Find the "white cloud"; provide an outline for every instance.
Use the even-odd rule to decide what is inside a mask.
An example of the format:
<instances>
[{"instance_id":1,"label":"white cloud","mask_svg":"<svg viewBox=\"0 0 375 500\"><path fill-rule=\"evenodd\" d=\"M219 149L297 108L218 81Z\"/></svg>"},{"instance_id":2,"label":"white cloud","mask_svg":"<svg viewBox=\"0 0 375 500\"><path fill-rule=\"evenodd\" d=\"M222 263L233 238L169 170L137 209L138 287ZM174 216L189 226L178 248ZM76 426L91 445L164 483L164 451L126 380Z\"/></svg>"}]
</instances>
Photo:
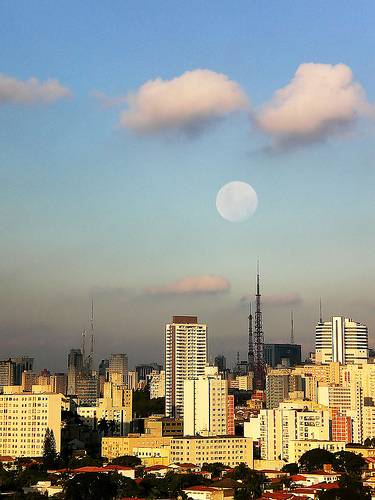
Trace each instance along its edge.
<instances>
[{"instance_id":1,"label":"white cloud","mask_svg":"<svg viewBox=\"0 0 375 500\"><path fill-rule=\"evenodd\" d=\"M353 80L352 70L345 64L332 65L328 64L304 63L299 66L291 82L284 87L276 91L271 101L258 110L254 117L255 124L262 131L272 136L277 145L283 145L313 142L325 139L331 135L341 132L356 121L359 117L372 115L375 107L367 101L366 95L361 85Z\"/></svg>"},{"instance_id":2,"label":"white cloud","mask_svg":"<svg viewBox=\"0 0 375 500\"><path fill-rule=\"evenodd\" d=\"M11 103L22 104L45 103L49 103L72 95L71 91L66 87L60 84L58 80L54 79L49 79L41 83L37 78L32 78L23 81L0 73L0 105Z\"/></svg>"},{"instance_id":3,"label":"white cloud","mask_svg":"<svg viewBox=\"0 0 375 500\"><path fill-rule=\"evenodd\" d=\"M144 293L148 295L185 295L216 294L229 291L230 287L230 282L221 276L211 275L201 275L199 276L185 277L169 284L149 287L144 290Z\"/></svg>"},{"instance_id":4,"label":"white cloud","mask_svg":"<svg viewBox=\"0 0 375 500\"><path fill-rule=\"evenodd\" d=\"M222 118L231 113L239 110L248 109L249 103L247 96L241 88L239 84L229 79L226 75L203 69L189 71L171 80L163 80L159 78L145 83L135 92L127 96L128 109L122 112L120 118L120 125L141 134L153 133L165 130L182 130L189 133L200 131L205 125Z\"/></svg>"}]
</instances>

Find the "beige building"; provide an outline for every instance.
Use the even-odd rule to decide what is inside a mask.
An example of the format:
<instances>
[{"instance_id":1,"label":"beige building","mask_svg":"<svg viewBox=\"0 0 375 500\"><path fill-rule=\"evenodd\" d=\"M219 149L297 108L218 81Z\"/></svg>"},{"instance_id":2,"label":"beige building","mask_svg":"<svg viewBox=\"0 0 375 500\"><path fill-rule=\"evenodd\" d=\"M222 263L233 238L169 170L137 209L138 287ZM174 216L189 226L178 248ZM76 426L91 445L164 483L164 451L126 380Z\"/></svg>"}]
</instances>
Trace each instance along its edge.
<instances>
[{"instance_id":1,"label":"beige building","mask_svg":"<svg viewBox=\"0 0 375 500\"><path fill-rule=\"evenodd\" d=\"M234 467L242 462L246 463L251 468L253 464L253 439L233 436L197 437L183 437L179 438L163 437L155 437L143 435L130 435L126 437L106 437L102 439L102 456L110 460L116 457L126 455L133 455L138 456L148 465L158 464L158 458L166 461L161 463L165 466L167 459L172 463L193 463L200 466L206 463L210 463L221 462L230 467Z\"/></svg>"},{"instance_id":2,"label":"beige building","mask_svg":"<svg viewBox=\"0 0 375 500\"><path fill-rule=\"evenodd\" d=\"M94 427L103 417L108 421L114 421L116 424L115 434L121 436L125 435L129 430L129 426L132 419L132 391L126 388L126 386L108 382L104 384L104 397L98 400L98 404L95 406L79 406L77 409L77 413L84 421L87 425Z\"/></svg>"},{"instance_id":3,"label":"beige building","mask_svg":"<svg viewBox=\"0 0 375 500\"><path fill-rule=\"evenodd\" d=\"M150 391L150 399L162 398L165 397L165 372L166 371L162 370L160 372L154 371L149 375L150 383L149 381Z\"/></svg>"},{"instance_id":4,"label":"beige building","mask_svg":"<svg viewBox=\"0 0 375 500\"><path fill-rule=\"evenodd\" d=\"M288 461L291 463L297 463L302 455L306 452L312 449L319 448L327 450L333 453L344 450L346 446L346 442L342 441L318 440L291 440L289 444L289 452Z\"/></svg>"},{"instance_id":5,"label":"beige building","mask_svg":"<svg viewBox=\"0 0 375 500\"><path fill-rule=\"evenodd\" d=\"M128 381L128 356L124 353L118 353L110 355L108 372L109 380L122 385L127 385Z\"/></svg>"},{"instance_id":6,"label":"beige building","mask_svg":"<svg viewBox=\"0 0 375 500\"><path fill-rule=\"evenodd\" d=\"M252 418L249 422L244 424L244 435L255 439L259 439L261 448L261 458L264 460L283 460L290 462L290 452L289 447L291 440L330 440L329 431L330 427L329 422L329 413L328 409L324 407L320 407L315 403L300 401L293 401L281 403L278 409L273 409L261 410L258 418Z\"/></svg>"},{"instance_id":7,"label":"beige building","mask_svg":"<svg viewBox=\"0 0 375 500\"><path fill-rule=\"evenodd\" d=\"M56 441L56 451L59 453L61 449L61 408L68 409L68 404L63 395L59 394L24 393L12 394L5 388L7 393L0 396L0 455L18 457L41 457L43 454L44 440L47 428L52 430Z\"/></svg>"},{"instance_id":8,"label":"beige building","mask_svg":"<svg viewBox=\"0 0 375 500\"><path fill-rule=\"evenodd\" d=\"M162 415L152 415L144 420L144 431L145 435L149 436L162 437L183 437L183 420L166 417Z\"/></svg>"},{"instance_id":9,"label":"beige building","mask_svg":"<svg viewBox=\"0 0 375 500\"><path fill-rule=\"evenodd\" d=\"M146 448L158 450L162 447L169 446L172 438L171 437L153 436L142 435L138 434L132 435L131 434L126 437L106 437L102 438L102 456L110 460L119 456L128 455L134 455L134 449L142 449Z\"/></svg>"},{"instance_id":10,"label":"beige building","mask_svg":"<svg viewBox=\"0 0 375 500\"><path fill-rule=\"evenodd\" d=\"M205 463L211 463L220 462L230 467L234 467L243 462L252 468L253 464L253 440L250 438L234 436L213 436L211 437L190 437L176 438L172 439L170 443L172 463L192 463L201 466Z\"/></svg>"},{"instance_id":11,"label":"beige building","mask_svg":"<svg viewBox=\"0 0 375 500\"><path fill-rule=\"evenodd\" d=\"M184 436L194 436L198 435L211 436L228 435L228 429L227 423L228 419L228 384L226 380L222 380L218 374L217 367L207 367L204 375L195 380L184 380Z\"/></svg>"}]
</instances>

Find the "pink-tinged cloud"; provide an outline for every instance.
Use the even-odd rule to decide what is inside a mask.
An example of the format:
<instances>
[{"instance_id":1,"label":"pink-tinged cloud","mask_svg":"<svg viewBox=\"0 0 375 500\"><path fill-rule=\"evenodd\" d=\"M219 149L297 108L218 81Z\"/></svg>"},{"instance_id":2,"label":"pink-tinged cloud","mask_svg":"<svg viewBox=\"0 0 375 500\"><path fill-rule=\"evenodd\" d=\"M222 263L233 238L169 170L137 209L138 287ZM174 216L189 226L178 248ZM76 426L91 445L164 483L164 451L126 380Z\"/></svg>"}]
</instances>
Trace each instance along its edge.
<instances>
[{"instance_id":1,"label":"pink-tinged cloud","mask_svg":"<svg viewBox=\"0 0 375 500\"><path fill-rule=\"evenodd\" d=\"M262 304L268 306L272 307L295 306L302 304L303 300L301 296L297 293L292 292L290 293L265 295L261 297ZM244 296L240 299L242 304L249 304L250 296ZM251 300L254 300L254 297L252 295Z\"/></svg>"},{"instance_id":2,"label":"pink-tinged cloud","mask_svg":"<svg viewBox=\"0 0 375 500\"><path fill-rule=\"evenodd\" d=\"M49 79L41 83L37 78L31 78L27 80L19 80L13 77L2 74L0 74L0 104L9 104L7 103L18 104L51 103L60 99L72 96L72 92L66 87L60 84L58 80L54 79Z\"/></svg>"},{"instance_id":3,"label":"pink-tinged cloud","mask_svg":"<svg viewBox=\"0 0 375 500\"><path fill-rule=\"evenodd\" d=\"M230 282L221 276L211 275L201 275L197 276L185 277L169 284L149 287L144 290L144 293L148 295L192 295L215 294L220 294L229 291L230 287Z\"/></svg>"},{"instance_id":4,"label":"pink-tinged cloud","mask_svg":"<svg viewBox=\"0 0 375 500\"><path fill-rule=\"evenodd\" d=\"M330 136L342 132L355 123L358 118L374 116L375 106L369 103L364 90L360 84L354 81L351 68L344 64L333 65L329 64L304 63L300 65L290 83L276 91L271 101L263 106L254 115L254 123L262 132L271 135L276 145L292 145L296 143L308 143L326 139Z\"/></svg>"},{"instance_id":5,"label":"pink-tinged cloud","mask_svg":"<svg viewBox=\"0 0 375 500\"><path fill-rule=\"evenodd\" d=\"M148 134L171 130L180 130L190 133L200 131L206 126L214 121L221 119L233 112L249 108L249 100L239 84L231 80L224 74L218 73L204 69L199 69L186 72L180 76L170 80L164 80L160 78L146 82L134 93L127 95L128 109L122 112L120 118L120 125L140 134Z\"/></svg>"}]
</instances>

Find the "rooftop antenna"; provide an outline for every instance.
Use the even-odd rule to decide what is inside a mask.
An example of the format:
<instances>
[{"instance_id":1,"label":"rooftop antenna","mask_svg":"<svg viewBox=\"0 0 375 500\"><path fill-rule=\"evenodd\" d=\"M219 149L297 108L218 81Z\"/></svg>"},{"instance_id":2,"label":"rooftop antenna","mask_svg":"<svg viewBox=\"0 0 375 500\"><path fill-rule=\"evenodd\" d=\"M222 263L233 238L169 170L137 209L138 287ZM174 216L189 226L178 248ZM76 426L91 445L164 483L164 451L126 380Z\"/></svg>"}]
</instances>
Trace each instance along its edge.
<instances>
[{"instance_id":1,"label":"rooftop antenna","mask_svg":"<svg viewBox=\"0 0 375 500\"><path fill-rule=\"evenodd\" d=\"M319 322L322 323L323 323L322 310L322 301L320 296L319 303L319 313L320 317Z\"/></svg>"},{"instance_id":2,"label":"rooftop antenna","mask_svg":"<svg viewBox=\"0 0 375 500\"><path fill-rule=\"evenodd\" d=\"M82 332L82 338L81 349L83 362L85 363L85 346L86 334L86 330L85 328Z\"/></svg>"},{"instance_id":3,"label":"rooftop antenna","mask_svg":"<svg viewBox=\"0 0 375 500\"><path fill-rule=\"evenodd\" d=\"M290 342L291 344L295 344L294 333L294 317L293 310L291 310L291 329Z\"/></svg>"}]
</instances>

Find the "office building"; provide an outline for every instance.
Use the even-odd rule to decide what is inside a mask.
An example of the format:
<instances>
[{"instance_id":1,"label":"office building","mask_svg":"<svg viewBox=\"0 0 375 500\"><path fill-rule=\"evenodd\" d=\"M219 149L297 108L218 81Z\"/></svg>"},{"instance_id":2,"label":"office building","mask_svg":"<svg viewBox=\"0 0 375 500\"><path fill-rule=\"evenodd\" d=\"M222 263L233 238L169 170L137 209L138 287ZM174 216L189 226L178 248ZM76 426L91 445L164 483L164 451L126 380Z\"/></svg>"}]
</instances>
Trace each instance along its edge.
<instances>
[{"instance_id":1,"label":"office building","mask_svg":"<svg viewBox=\"0 0 375 500\"><path fill-rule=\"evenodd\" d=\"M226 370L226 358L223 354L221 355L216 356L214 362L215 366L217 366L219 372L225 372Z\"/></svg>"},{"instance_id":2,"label":"office building","mask_svg":"<svg viewBox=\"0 0 375 500\"><path fill-rule=\"evenodd\" d=\"M119 353L115 354L111 354L109 360L109 364L108 371L109 381L115 381L121 385L127 385L128 379L128 356L124 353Z\"/></svg>"},{"instance_id":3,"label":"office building","mask_svg":"<svg viewBox=\"0 0 375 500\"><path fill-rule=\"evenodd\" d=\"M162 370L162 366L156 363L153 363L149 364L144 364L138 365L134 368L137 374L137 380L140 381L147 381L149 377L150 374L154 372L158 373Z\"/></svg>"},{"instance_id":4,"label":"office building","mask_svg":"<svg viewBox=\"0 0 375 500\"><path fill-rule=\"evenodd\" d=\"M0 390L5 386L10 386L15 384L15 363L10 359L6 360L0 361Z\"/></svg>"},{"instance_id":5,"label":"office building","mask_svg":"<svg viewBox=\"0 0 375 500\"><path fill-rule=\"evenodd\" d=\"M53 393L61 394L66 395L67 393L67 375L64 373L54 373L56 374L50 376L50 383L52 390Z\"/></svg>"},{"instance_id":6,"label":"office building","mask_svg":"<svg viewBox=\"0 0 375 500\"><path fill-rule=\"evenodd\" d=\"M302 377L299 375L294 375L292 370L286 369L271 369L266 376L266 405L268 409L277 408L281 402L290 398L292 393L299 393L296 395L303 399L304 395L304 385Z\"/></svg>"},{"instance_id":7,"label":"office building","mask_svg":"<svg viewBox=\"0 0 375 500\"><path fill-rule=\"evenodd\" d=\"M207 360L207 325L198 323L197 316L174 316L172 322L166 325L165 336L165 367L166 389L166 415L178 417L183 415L184 395L184 380L193 380L204 374Z\"/></svg>"},{"instance_id":8,"label":"office building","mask_svg":"<svg viewBox=\"0 0 375 500\"><path fill-rule=\"evenodd\" d=\"M15 357L11 358L12 361L15 365L15 372L14 377L15 375L14 385L21 385L22 381L22 375L23 371L32 371L33 369L34 358L29 357L25 356L18 356L20 357Z\"/></svg>"},{"instance_id":9,"label":"office building","mask_svg":"<svg viewBox=\"0 0 375 500\"><path fill-rule=\"evenodd\" d=\"M80 405L96 406L97 401L99 394L99 380L97 374L93 372L93 374L89 373L82 372L76 376L76 387L75 394Z\"/></svg>"},{"instance_id":10,"label":"office building","mask_svg":"<svg viewBox=\"0 0 375 500\"><path fill-rule=\"evenodd\" d=\"M357 364L366 363L368 359L368 330L366 326L347 318L337 316L326 322L320 321L316 327L316 349L315 362L325 364L330 363L331 361L343 364Z\"/></svg>"},{"instance_id":11,"label":"office building","mask_svg":"<svg viewBox=\"0 0 375 500\"><path fill-rule=\"evenodd\" d=\"M137 390L138 386L138 378L137 373L134 369L134 371L129 371L128 374L128 388L134 391Z\"/></svg>"},{"instance_id":12,"label":"office building","mask_svg":"<svg viewBox=\"0 0 375 500\"><path fill-rule=\"evenodd\" d=\"M81 349L71 349L68 355L68 386L67 395L76 395L76 385L78 376L83 373L83 355Z\"/></svg>"},{"instance_id":13,"label":"office building","mask_svg":"<svg viewBox=\"0 0 375 500\"><path fill-rule=\"evenodd\" d=\"M207 367L206 374L201 376L197 379L184 381L184 408L183 412L184 432L184 436L194 436L198 435L207 436L216 436L228 434L227 422L228 418L228 404L227 400L228 396L228 382L222 379L217 373L217 367Z\"/></svg>"},{"instance_id":14,"label":"office building","mask_svg":"<svg viewBox=\"0 0 375 500\"><path fill-rule=\"evenodd\" d=\"M269 366L273 368L279 366L291 367L296 365L301 364L301 345L295 344L265 344L265 363Z\"/></svg>"}]
</instances>

